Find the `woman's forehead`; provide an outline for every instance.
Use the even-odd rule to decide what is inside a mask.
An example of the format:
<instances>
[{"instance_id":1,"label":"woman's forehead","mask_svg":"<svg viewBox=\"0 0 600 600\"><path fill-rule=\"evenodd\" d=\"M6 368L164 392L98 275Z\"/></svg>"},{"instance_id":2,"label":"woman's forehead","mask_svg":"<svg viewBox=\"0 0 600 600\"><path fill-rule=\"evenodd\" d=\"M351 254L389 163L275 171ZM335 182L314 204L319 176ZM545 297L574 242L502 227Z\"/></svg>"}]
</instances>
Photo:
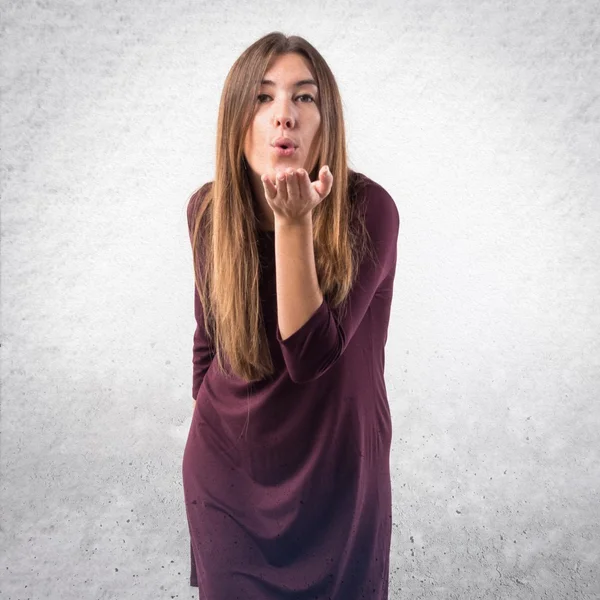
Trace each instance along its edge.
<instances>
[{"instance_id":1,"label":"woman's forehead","mask_svg":"<svg viewBox=\"0 0 600 600\"><path fill-rule=\"evenodd\" d=\"M262 83L275 80L278 83L290 78L296 78L304 80L314 79L309 61L304 57L296 53L291 53L274 57L269 64L265 72Z\"/></svg>"}]
</instances>

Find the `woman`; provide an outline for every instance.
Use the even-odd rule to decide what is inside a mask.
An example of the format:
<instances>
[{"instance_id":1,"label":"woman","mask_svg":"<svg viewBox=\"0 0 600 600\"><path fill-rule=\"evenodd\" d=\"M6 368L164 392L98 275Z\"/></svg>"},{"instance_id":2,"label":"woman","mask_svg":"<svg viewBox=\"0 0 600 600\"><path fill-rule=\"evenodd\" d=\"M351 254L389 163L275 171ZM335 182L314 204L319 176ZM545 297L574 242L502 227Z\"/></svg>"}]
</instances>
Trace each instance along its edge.
<instances>
[{"instance_id":1,"label":"woman","mask_svg":"<svg viewBox=\"0 0 600 600\"><path fill-rule=\"evenodd\" d=\"M335 79L323 57L303 38L271 32L251 45L234 63L225 82L219 110L215 178L192 195L188 205L188 222L194 260L196 329L193 346L193 384L194 412L182 464L185 502L191 540L191 585L198 587L201 600L322 600L387 599L391 529L391 491L389 465L391 422L384 378L384 356L395 272L399 217L394 201L380 185L348 168L341 100Z\"/></svg>"}]
</instances>

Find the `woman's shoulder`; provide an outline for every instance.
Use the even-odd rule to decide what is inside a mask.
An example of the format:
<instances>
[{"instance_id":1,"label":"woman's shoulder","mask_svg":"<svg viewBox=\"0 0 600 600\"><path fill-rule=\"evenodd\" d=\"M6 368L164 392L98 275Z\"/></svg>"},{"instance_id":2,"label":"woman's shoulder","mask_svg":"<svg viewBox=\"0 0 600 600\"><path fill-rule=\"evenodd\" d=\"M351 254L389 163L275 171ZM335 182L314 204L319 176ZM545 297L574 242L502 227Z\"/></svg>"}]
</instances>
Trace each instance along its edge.
<instances>
[{"instance_id":1,"label":"woman's shoulder","mask_svg":"<svg viewBox=\"0 0 600 600\"><path fill-rule=\"evenodd\" d=\"M370 204L371 202L391 204L395 205L394 201L388 191L380 184L371 178L362 173L351 171L349 178L349 187L357 197L361 197Z\"/></svg>"},{"instance_id":2,"label":"woman's shoulder","mask_svg":"<svg viewBox=\"0 0 600 600\"><path fill-rule=\"evenodd\" d=\"M190 198L188 202L188 211L191 207L196 211L212 187L214 181L210 181L205 183L191 194Z\"/></svg>"},{"instance_id":3,"label":"woman's shoulder","mask_svg":"<svg viewBox=\"0 0 600 600\"><path fill-rule=\"evenodd\" d=\"M351 172L350 177L350 183L356 197L359 202L364 204L364 209L366 213L366 222L370 230L394 224L398 227L400 219L398 210L395 201L386 189L378 182L362 173L356 172Z\"/></svg>"},{"instance_id":4,"label":"woman's shoulder","mask_svg":"<svg viewBox=\"0 0 600 600\"><path fill-rule=\"evenodd\" d=\"M354 171L350 171L349 178L349 187L365 192L384 194L390 196L383 186L363 173Z\"/></svg>"},{"instance_id":5,"label":"woman's shoulder","mask_svg":"<svg viewBox=\"0 0 600 600\"><path fill-rule=\"evenodd\" d=\"M208 192L209 192L213 184L213 180L205 183L199 188L194 191L191 195L188 201L187 212L188 227L191 228L191 224L194 217L197 213Z\"/></svg>"}]
</instances>

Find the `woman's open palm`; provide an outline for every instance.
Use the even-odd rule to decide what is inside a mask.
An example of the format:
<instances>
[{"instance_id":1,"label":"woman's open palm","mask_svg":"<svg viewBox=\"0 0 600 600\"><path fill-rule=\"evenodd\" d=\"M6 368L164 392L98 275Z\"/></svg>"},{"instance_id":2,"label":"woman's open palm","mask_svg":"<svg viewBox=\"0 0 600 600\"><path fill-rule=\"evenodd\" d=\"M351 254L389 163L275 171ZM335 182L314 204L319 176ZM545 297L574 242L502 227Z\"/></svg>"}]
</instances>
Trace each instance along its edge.
<instances>
[{"instance_id":1,"label":"woman's open palm","mask_svg":"<svg viewBox=\"0 0 600 600\"><path fill-rule=\"evenodd\" d=\"M298 222L304 220L309 213L330 193L333 181L333 176L329 170L328 166L323 166L319 172L318 180L310 182L309 175L305 169L295 169L289 168L277 173L275 185L267 175L263 175L261 179L264 187L266 200L273 211L276 219L280 219L286 222Z\"/></svg>"}]
</instances>

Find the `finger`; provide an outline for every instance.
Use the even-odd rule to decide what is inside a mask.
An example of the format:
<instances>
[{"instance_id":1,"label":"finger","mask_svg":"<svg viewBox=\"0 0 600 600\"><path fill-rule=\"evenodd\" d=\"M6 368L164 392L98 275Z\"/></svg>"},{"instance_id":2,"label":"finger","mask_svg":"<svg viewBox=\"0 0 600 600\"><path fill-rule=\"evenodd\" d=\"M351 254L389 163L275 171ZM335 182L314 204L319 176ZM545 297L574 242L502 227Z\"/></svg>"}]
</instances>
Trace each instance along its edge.
<instances>
[{"instance_id":1,"label":"finger","mask_svg":"<svg viewBox=\"0 0 600 600\"><path fill-rule=\"evenodd\" d=\"M327 181L329 177L333 177L329 169L328 165L324 165L321 170L319 174L319 178L323 183L327 183Z\"/></svg>"},{"instance_id":2,"label":"finger","mask_svg":"<svg viewBox=\"0 0 600 600\"><path fill-rule=\"evenodd\" d=\"M299 169L298 182L299 194L307 198L311 196L311 186L310 177L306 170L302 169Z\"/></svg>"},{"instance_id":3,"label":"finger","mask_svg":"<svg viewBox=\"0 0 600 600\"><path fill-rule=\"evenodd\" d=\"M291 170L293 171L286 176L287 189L288 199L292 201L297 204L299 197L299 192L298 177L295 171Z\"/></svg>"},{"instance_id":4,"label":"finger","mask_svg":"<svg viewBox=\"0 0 600 600\"><path fill-rule=\"evenodd\" d=\"M276 182L275 177L271 177L268 173L264 173L261 177L262 181L267 183L270 184L270 189L275 190L276 188Z\"/></svg>"},{"instance_id":5,"label":"finger","mask_svg":"<svg viewBox=\"0 0 600 600\"><path fill-rule=\"evenodd\" d=\"M329 169L328 165L326 171L324 180L325 186L325 196L329 194L332 188L333 182L333 175Z\"/></svg>"},{"instance_id":6,"label":"finger","mask_svg":"<svg viewBox=\"0 0 600 600\"><path fill-rule=\"evenodd\" d=\"M332 186L333 180L333 176L329 170L328 166L324 165L319 172L318 179L315 183L315 187L321 197L324 198L330 191Z\"/></svg>"},{"instance_id":7,"label":"finger","mask_svg":"<svg viewBox=\"0 0 600 600\"><path fill-rule=\"evenodd\" d=\"M266 196L268 200L272 200L275 196L277 192L277 188L272 182L268 175L264 174L261 178Z\"/></svg>"},{"instance_id":8,"label":"finger","mask_svg":"<svg viewBox=\"0 0 600 600\"><path fill-rule=\"evenodd\" d=\"M277 193L282 202L287 200L287 186L286 181L285 172L281 172L276 175L277 181Z\"/></svg>"}]
</instances>

